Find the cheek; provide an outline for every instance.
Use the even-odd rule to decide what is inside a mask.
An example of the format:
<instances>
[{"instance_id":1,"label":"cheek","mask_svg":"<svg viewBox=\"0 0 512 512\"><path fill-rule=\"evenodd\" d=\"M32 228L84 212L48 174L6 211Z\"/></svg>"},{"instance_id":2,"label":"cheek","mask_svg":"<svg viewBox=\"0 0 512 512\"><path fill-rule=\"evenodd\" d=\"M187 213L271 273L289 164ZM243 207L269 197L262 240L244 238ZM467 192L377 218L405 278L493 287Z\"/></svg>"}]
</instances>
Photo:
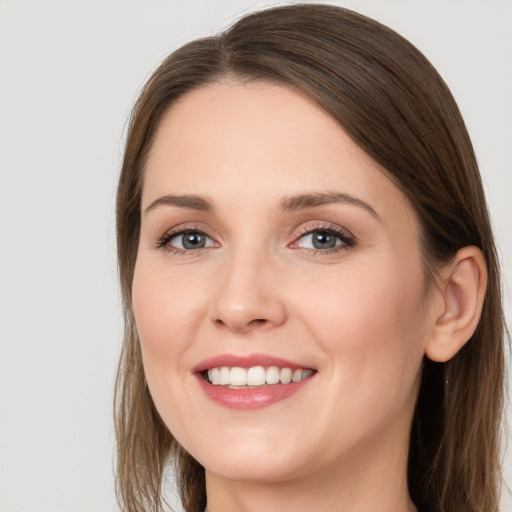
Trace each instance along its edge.
<instances>
[{"instance_id":1,"label":"cheek","mask_svg":"<svg viewBox=\"0 0 512 512\"><path fill-rule=\"evenodd\" d=\"M402 271L392 272L389 267L387 274L367 272L360 274L354 270L337 283L331 283L329 300L311 300L311 294L307 295L310 305L309 326L324 354L329 385L317 415L318 422L329 425L327 435L333 445L345 446L363 439L378 438L389 426L393 426L388 432L401 432L403 436L407 436L419 386L424 351L423 346L426 333L425 326L421 273L408 275Z\"/></svg>"},{"instance_id":2,"label":"cheek","mask_svg":"<svg viewBox=\"0 0 512 512\"><path fill-rule=\"evenodd\" d=\"M372 271L371 267L365 266L365 272L358 273L354 268L336 283L332 282L329 287L330 292L323 299L311 300L311 294L306 295L310 312L310 327L329 358L332 370L343 385L350 381L350 390L357 386L363 392L366 387L369 394L375 385L388 392L393 390L393 394L400 393L405 386L410 388L418 376L423 358L425 341L427 336L423 288L423 277L421 271L408 271L407 267L389 267L385 269ZM381 397L378 391L374 396Z\"/></svg>"},{"instance_id":3,"label":"cheek","mask_svg":"<svg viewBox=\"0 0 512 512\"><path fill-rule=\"evenodd\" d=\"M191 406L193 399L187 386L190 364L187 365L186 353L199 328L198 319L204 317L204 309L200 303L200 294L197 289L197 283L191 283L190 278L180 277L178 272L171 273L140 258L136 265L132 290L134 316L140 341L144 371L154 404L167 427L181 439L187 439L189 434L185 425L194 425L197 413Z\"/></svg>"},{"instance_id":4,"label":"cheek","mask_svg":"<svg viewBox=\"0 0 512 512\"><path fill-rule=\"evenodd\" d=\"M159 368L170 370L175 368L161 364L170 361L177 362L181 361L178 356L185 351L198 326L195 320L202 316L203 310L201 296L197 289L197 283L190 282L191 278L180 278L179 274L166 272L142 261L136 265L132 289L133 305L134 313L142 351L145 369L149 380Z\"/></svg>"}]
</instances>

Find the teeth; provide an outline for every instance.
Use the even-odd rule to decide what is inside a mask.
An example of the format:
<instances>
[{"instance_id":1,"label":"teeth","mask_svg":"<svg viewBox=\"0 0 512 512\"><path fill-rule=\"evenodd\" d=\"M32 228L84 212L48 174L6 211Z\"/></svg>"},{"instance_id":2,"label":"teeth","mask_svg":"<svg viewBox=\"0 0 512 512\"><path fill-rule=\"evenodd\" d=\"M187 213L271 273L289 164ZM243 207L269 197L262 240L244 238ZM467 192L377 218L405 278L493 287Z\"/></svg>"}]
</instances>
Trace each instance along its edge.
<instances>
[{"instance_id":1,"label":"teeth","mask_svg":"<svg viewBox=\"0 0 512 512\"><path fill-rule=\"evenodd\" d=\"M267 369L266 376L266 383L269 384L275 384L279 383L280 379L280 371L278 367L272 366Z\"/></svg>"},{"instance_id":2,"label":"teeth","mask_svg":"<svg viewBox=\"0 0 512 512\"><path fill-rule=\"evenodd\" d=\"M299 369L293 370L289 368L280 368L273 366L266 368L260 366L256 366L248 369L237 367L227 367L213 368L208 370L207 374L209 382L214 385L218 385L238 387L253 387L266 385L285 384L298 382L311 376L315 372L310 369Z\"/></svg>"},{"instance_id":3,"label":"teeth","mask_svg":"<svg viewBox=\"0 0 512 512\"><path fill-rule=\"evenodd\" d=\"M283 384L289 384L292 380L292 370L289 368L282 368L280 372L280 382Z\"/></svg>"},{"instance_id":4,"label":"teeth","mask_svg":"<svg viewBox=\"0 0 512 512\"><path fill-rule=\"evenodd\" d=\"M230 385L239 386L246 386L247 384L247 372L245 369L237 367L233 367L230 371Z\"/></svg>"},{"instance_id":5,"label":"teeth","mask_svg":"<svg viewBox=\"0 0 512 512\"><path fill-rule=\"evenodd\" d=\"M266 380L266 372L264 368L260 366L250 368L247 372L247 385L252 386L259 386L265 384Z\"/></svg>"},{"instance_id":6,"label":"teeth","mask_svg":"<svg viewBox=\"0 0 512 512\"><path fill-rule=\"evenodd\" d=\"M222 385L228 385L230 382L230 372L229 368L225 367L220 368L219 379L219 384Z\"/></svg>"},{"instance_id":7,"label":"teeth","mask_svg":"<svg viewBox=\"0 0 512 512\"><path fill-rule=\"evenodd\" d=\"M302 370L302 375L301 380L303 380L309 377L313 374L313 370L309 369L304 369L306 370Z\"/></svg>"},{"instance_id":8,"label":"teeth","mask_svg":"<svg viewBox=\"0 0 512 512\"><path fill-rule=\"evenodd\" d=\"M213 368L209 373L209 377L212 384L217 385L220 383L219 380L219 375L220 373L218 368Z\"/></svg>"},{"instance_id":9,"label":"teeth","mask_svg":"<svg viewBox=\"0 0 512 512\"><path fill-rule=\"evenodd\" d=\"M298 369L293 372L292 378L292 382L297 382L301 380L302 378L302 370Z\"/></svg>"}]
</instances>

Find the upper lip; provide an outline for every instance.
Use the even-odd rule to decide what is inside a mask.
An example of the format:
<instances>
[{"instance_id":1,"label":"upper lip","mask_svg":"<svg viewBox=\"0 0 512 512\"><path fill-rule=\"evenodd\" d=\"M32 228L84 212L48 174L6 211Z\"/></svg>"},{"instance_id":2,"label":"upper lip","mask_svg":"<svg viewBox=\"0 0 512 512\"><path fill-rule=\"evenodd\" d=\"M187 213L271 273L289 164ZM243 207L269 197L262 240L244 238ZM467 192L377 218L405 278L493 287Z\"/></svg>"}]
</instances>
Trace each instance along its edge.
<instances>
[{"instance_id":1,"label":"upper lip","mask_svg":"<svg viewBox=\"0 0 512 512\"><path fill-rule=\"evenodd\" d=\"M307 365L294 362L270 355L266 354L251 354L247 355L229 354L222 354L206 359L197 364L192 370L194 372L202 372L211 368L226 367L234 367L249 368L257 366L261 366L265 367L276 366L282 368L289 368L293 370L300 369L314 369Z\"/></svg>"}]
</instances>

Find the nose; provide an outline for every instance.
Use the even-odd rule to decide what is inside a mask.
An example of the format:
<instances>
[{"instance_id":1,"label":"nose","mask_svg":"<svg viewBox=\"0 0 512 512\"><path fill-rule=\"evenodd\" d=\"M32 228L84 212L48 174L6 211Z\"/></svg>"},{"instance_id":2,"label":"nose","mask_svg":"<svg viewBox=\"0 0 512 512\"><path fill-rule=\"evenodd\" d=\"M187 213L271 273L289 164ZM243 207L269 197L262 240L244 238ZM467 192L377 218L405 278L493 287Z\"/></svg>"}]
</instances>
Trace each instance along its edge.
<instances>
[{"instance_id":1,"label":"nose","mask_svg":"<svg viewBox=\"0 0 512 512\"><path fill-rule=\"evenodd\" d=\"M282 290L277 281L278 269L268 261L264 261L260 258L240 255L225 262L225 267L219 273L217 277L217 289L211 307L210 318L219 327L226 328L236 333L245 334L255 330L266 330L283 324L286 318L286 311Z\"/></svg>"}]
</instances>

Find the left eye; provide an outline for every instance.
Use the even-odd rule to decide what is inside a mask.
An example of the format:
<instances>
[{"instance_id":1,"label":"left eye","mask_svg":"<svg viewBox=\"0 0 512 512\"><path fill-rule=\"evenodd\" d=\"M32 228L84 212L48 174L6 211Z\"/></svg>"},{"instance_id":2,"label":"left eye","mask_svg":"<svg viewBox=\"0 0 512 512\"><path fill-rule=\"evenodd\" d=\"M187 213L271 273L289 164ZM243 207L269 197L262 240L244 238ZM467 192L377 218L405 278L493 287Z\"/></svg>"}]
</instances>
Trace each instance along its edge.
<instances>
[{"instance_id":1,"label":"left eye","mask_svg":"<svg viewBox=\"0 0 512 512\"><path fill-rule=\"evenodd\" d=\"M213 240L204 233L200 231L186 231L173 235L169 240L167 244L175 248L183 250L188 250L199 249L207 247L211 247L214 245Z\"/></svg>"},{"instance_id":2,"label":"left eye","mask_svg":"<svg viewBox=\"0 0 512 512\"><path fill-rule=\"evenodd\" d=\"M330 230L317 230L301 236L297 243L298 247L318 250L327 249L331 249L346 243L346 241L342 239L342 236Z\"/></svg>"}]
</instances>

